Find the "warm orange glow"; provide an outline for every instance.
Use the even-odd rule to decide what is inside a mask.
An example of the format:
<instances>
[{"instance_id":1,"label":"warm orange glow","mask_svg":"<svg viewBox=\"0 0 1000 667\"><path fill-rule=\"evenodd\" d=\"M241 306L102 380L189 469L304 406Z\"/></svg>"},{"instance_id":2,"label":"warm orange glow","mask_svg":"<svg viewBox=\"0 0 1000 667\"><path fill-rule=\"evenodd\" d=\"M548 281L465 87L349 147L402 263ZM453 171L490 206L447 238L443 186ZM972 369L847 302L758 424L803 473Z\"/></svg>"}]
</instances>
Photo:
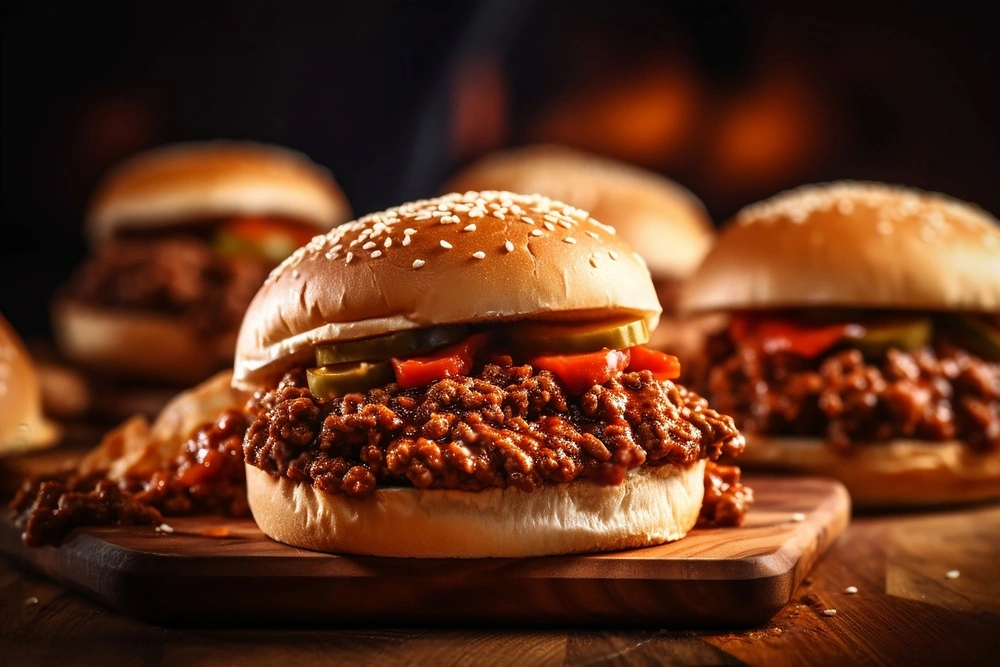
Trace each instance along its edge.
<instances>
[{"instance_id":1,"label":"warm orange glow","mask_svg":"<svg viewBox=\"0 0 1000 667\"><path fill-rule=\"evenodd\" d=\"M717 123L710 137L703 166L707 178L724 190L737 190L765 187L795 176L813 163L825 146L829 128L818 93L804 76L782 73L771 75L742 92L721 107Z\"/></svg>"},{"instance_id":2,"label":"warm orange glow","mask_svg":"<svg viewBox=\"0 0 1000 667\"><path fill-rule=\"evenodd\" d=\"M476 60L463 65L454 79L451 95L451 143L452 157L459 161L473 155L481 154L500 147L507 137L508 105L506 84L503 72L499 63L491 60Z\"/></svg>"},{"instance_id":3,"label":"warm orange glow","mask_svg":"<svg viewBox=\"0 0 1000 667\"><path fill-rule=\"evenodd\" d=\"M697 119L702 96L691 69L681 64L663 62L641 72L597 84L580 93L558 101L540 118L530 134L533 141L562 143L640 163L654 165L665 164L678 157L688 147Z\"/></svg>"}]
</instances>

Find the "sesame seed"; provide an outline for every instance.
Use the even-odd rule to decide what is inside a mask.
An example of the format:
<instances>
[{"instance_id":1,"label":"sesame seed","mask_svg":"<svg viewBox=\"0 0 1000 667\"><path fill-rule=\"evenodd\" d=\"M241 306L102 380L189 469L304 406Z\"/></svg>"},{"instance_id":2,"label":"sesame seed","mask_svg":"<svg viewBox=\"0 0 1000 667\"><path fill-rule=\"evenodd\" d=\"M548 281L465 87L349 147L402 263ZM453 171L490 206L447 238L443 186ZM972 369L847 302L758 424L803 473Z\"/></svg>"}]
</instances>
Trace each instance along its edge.
<instances>
[{"instance_id":1,"label":"sesame seed","mask_svg":"<svg viewBox=\"0 0 1000 667\"><path fill-rule=\"evenodd\" d=\"M945 574L946 578L951 579L955 579L959 578L960 574L960 570L950 570Z\"/></svg>"},{"instance_id":2,"label":"sesame seed","mask_svg":"<svg viewBox=\"0 0 1000 667\"><path fill-rule=\"evenodd\" d=\"M343 249L342 248L342 244L337 243L339 244L333 246L330 250L330 252L334 252L334 253L338 252Z\"/></svg>"},{"instance_id":3,"label":"sesame seed","mask_svg":"<svg viewBox=\"0 0 1000 667\"><path fill-rule=\"evenodd\" d=\"M174 528L169 525L165 523L162 523L155 529L159 532L170 534L175 533Z\"/></svg>"},{"instance_id":4,"label":"sesame seed","mask_svg":"<svg viewBox=\"0 0 1000 667\"><path fill-rule=\"evenodd\" d=\"M404 230L404 235L410 235L415 234L417 230L413 228L407 228L405 229Z\"/></svg>"},{"instance_id":5,"label":"sesame seed","mask_svg":"<svg viewBox=\"0 0 1000 667\"><path fill-rule=\"evenodd\" d=\"M499 219L504 219L504 213L498 210L493 212L493 216L497 217Z\"/></svg>"},{"instance_id":6,"label":"sesame seed","mask_svg":"<svg viewBox=\"0 0 1000 667\"><path fill-rule=\"evenodd\" d=\"M402 242L401 242L403 246L407 246L410 245L411 241L411 237L407 235L403 238Z\"/></svg>"},{"instance_id":7,"label":"sesame seed","mask_svg":"<svg viewBox=\"0 0 1000 667\"><path fill-rule=\"evenodd\" d=\"M300 273L298 270L299 269L294 269L291 274L293 279L297 279L299 277Z\"/></svg>"},{"instance_id":8,"label":"sesame seed","mask_svg":"<svg viewBox=\"0 0 1000 667\"><path fill-rule=\"evenodd\" d=\"M472 223L463 228L464 233L465 232L471 232L476 230L476 224Z\"/></svg>"},{"instance_id":9,"label":"sesame seed","mask_svg":"<svg viewBox=\"0 0 1000 667\"><path fill-rule=\"evenodd\" d=\"M421 259L415 259L412 264L413 269L419 269L425 265L425 261Z\"/></svg>"},{"instance_id":10,"label":"sesame seed","mask_svg":"<svg viewBox=\"0 0 1000 667\"><path fill-rule=\"evenodd\" d=\"M371 258L377 258L381 256L382 255L382 251L380 250L376 250L371 253Z\"/></svg>"},{"instance_id":11,"label":"sesame seed","mask_svg":"<svg viewBox=\"0 0 1000 667\"><path fill-rule=\"evenodd\" d=\"M352 260L354 256L353 252L349 251L346 255L345 262L349 264Z\"/></svg>"},{"instance_id":12,"label":"sesame seed","mask_svg":"<svg viewBox=\"0 0 1000 667\"><path fill-rule=\"evenodd\" d=\"M598 234L591 230L586 231L587 235L596 240L600 238Z\"/></svg>"},{"instance_id":13,"label":"sesame seed","mask_svg":"<svg viewBox=\"0 0 1000 667\"><path fill-rule=\"evenodd\" d=\"M442 239L440 242L440 246L445 249L450 249L454 246L453 245L447 241Z\"/></svg>"},{"instance_id":14,"label":"sesame seed","mask_svg":"<svg viewBox=\"0 0 1000 667\"><path fill-rule=\"evenodd\" d=\"M837 610L835 609L827 609L823 611L824 616L832 617L837 614Z\"/></svg>"},{"instance_id":15,"label":"sesame seed","mask_svg":"<svg viewBox=\"0 0 1000 667\"><path fill-rule=\"evenodd\" d=\"M613 250L608 252L611 259L616 261L619 260L619 254Z\"/></svg>"},{"instance_id":16,"label":"sesame seed","mask_svg":"<svg viewBox=\"0 0 1000 667\"><path fill-rule=\"evenodd\" d=\"M569 244L576 244L577 242L575 238L571 236L569 236L564 238L564 242L568 243Z\"/></svg>"},{"instance_id":17,"label":"sesame seed","mask_svg":"<svg viewBox=\"0 0 1000 667\"><path fill-rule=\"evenodd\" d=\"M372 241L370 241L365 243L362 247L362 249L366 250L370 250L376 247L376 243Z\"/></svg>"},{"instance_id":18,"label":"sesame seed","mask_svg":"<svg viewBox=\"0 0 1000 667\"><path fill-rule=\"evenodd\" d=\"M389 248L392 244L392 238L390 237L385 240L384 246L385 248Z\"/></svg>"},{"instance_id":19,"label":"sesame seed","mask_svg":"<svg viewBox=\"0 0 1000 667\"><path fill-rule=\"evenodd\" d=\"M513 252L514 250L514 245L511 241L507 240L504 245L505 248L507 252Z\"/></svg>"},{"instance_id":20,"label":"sesame seed","mask_svg":"<svg viewBox=\"0 0 1000 667\"><path fill-rule=\"evenodd\" d=\"M33 596L32 596L25 599L23 604L26 606L30 606L33 605L38 604L39 601L37 597Z\"/></svg>"},{"instance_id":21,"label":"sesame seed","mask_svg":"<svg viewBox=\"0 0 1000 667\"><path fill-rule=\"evenodd\" d=\"M555 226L549 221L547 220L543 223L545 228L549 231L555 231Z\"/></svg>"},{"instance_id":22,"label":"sesame seed","mask_svg":"<svg viewBox=\"0 0 1000 667\"><path fill-rule=\"evenodd\" d=\"M360 244L360 240L359 239L355 239L350 242L349 247L354 247Z\"/></svg>"},{"instance_id":23,"label":"sesame seed","mask_svg":"<svg viewBox=\"0 0 1000 667\"><path fill-rule=\"evenodd\" d=\"M326 255L327 259L331 260L335 260L339 258L339 253L331 250L332 251L327 252Z\"/></svg>"},{"instance_id":24,"label":"sesame seed","mask_svg":"<svg viewBox=\"0 0 1000 667\"><path fill-rule=\"evenodd\" d=\"M538 229L534 229L531 231L531 235L538 237L543 235L543 234L542 230Z\"/></svg>"},{"instance_id":25,"label":"sesame seed","mask_svg":"<svg viewBox=\"0 0 1000 667\"><path fill-rule=\"evenodd\" d=\"M791 520L794 522L802 522L806 520L806 515L803 513L795 513L791 515Z\"/></svg>"},{"instance_id":26,"label":"sesame seed","mask_svg":"<svg viewBox=\"0 0 1000 667\"><path fill-rule=\"evenodd\" d=\"M858 588L855 586L847 586L849 587L845 588L844 593L848 595L853 595L858 593Z\"/></svg>"},{"instance_id":27,"label":"sesame seed","mask_svg":"<svg viewBox=\"0 0 1000 667\"><path fill-rule=\"evenodd\" d=\"M486 211L478 207L471 210L468 215L471 218L479 218L485 215Z\"/></svg>"},{"instance_id":28,"label":"sesame seed","mask_svg":"<svg viewBox=\"0 0 1000 667\"><path fill-rule=\"evenodd\" d=\"M526 224L533 225L535 224L533 219L529 217L525 216L521 218L521 221Z\"/></svg>"},{"instance_id":29,"label":"sesame seed","mask_svg":"<svg viewBox=\"0 0 1000 667\"><path fill-rule=\"evenodd\" d=\"M481 260L485 258L486 257L486 253L482 251L478 251L472 254L472 256L476 259Z\"/></svg>"},{"instance_id":30,"label":"sesame seed","mask_svg":"<svg viewBox=\"0 0 1000 667\"><path fill-rule=\"evenodd\" d=\"M597 263L596 258L595 256L591 256L589 260L589 264L590 263L592 267L597 268Z\"/></svg>"}]
</instances>

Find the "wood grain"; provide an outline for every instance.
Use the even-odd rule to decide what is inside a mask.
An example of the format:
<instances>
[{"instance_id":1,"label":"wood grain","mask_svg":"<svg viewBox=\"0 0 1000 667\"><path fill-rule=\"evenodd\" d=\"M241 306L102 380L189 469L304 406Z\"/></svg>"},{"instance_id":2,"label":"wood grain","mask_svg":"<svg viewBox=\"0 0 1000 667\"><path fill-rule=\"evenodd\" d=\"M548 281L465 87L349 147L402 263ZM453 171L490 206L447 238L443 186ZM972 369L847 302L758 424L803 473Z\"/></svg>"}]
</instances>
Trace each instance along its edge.
<instances>
[{"instance_id":1,"label":"wood grain","mask_svg":"<svg viewBox=\"0 0 1000 667\"><path fill-rule=\"evenodd\" d=\"M685 627L740 627L763 623L785 605L812 563L845 528L850 507L845 490L834 481L815 479L749 479L759 501L742 528L696 530L679 542L646 549L600 554L521 559L433 560L348 557L299 550L265 538L251 521L201 517L172 520L173 533L158 532L150 527L81 529L58 548L23 549L15 529L8 522L1 527L3 550L114 608L136 617L169 622L223 619L229 622L347 621L353 623L508 623Z\"/></svg>"}]
</instances>

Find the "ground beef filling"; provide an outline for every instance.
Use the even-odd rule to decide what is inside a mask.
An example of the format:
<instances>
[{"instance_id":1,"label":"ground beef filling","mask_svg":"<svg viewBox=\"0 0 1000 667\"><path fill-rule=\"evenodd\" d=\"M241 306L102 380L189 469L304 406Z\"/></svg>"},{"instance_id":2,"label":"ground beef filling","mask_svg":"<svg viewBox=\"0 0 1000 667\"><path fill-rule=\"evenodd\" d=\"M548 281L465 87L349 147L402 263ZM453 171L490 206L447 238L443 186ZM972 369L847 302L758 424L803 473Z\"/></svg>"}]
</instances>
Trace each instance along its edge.
<instances>
[{"instance_id":1,"label":"ground beef filling","mask_svg":"<svg viewBox=\"0 0 1000 667\"><path fill-rule=\"evenodd\" d=\"M741 483L741 472L738 467L721 465L710 460L706 465L704 481L704 498L697 525L701 527L709 527L741 525L746 513L753 501L753 490Z\"/></svg>"},{"instance_id":2,"label":"ground beef filling","mask_svg":"<svg viewBox=\"0 0 1000 667\"><path fill-rule=\"evenodd\" d=\"M840 350L811 361L783 352L767 354L754 345L736 343L721 337L711 343L714 363L703 388L715 408L733 416L740 428L751 433L825 438L833 446L844 451L857 443L888 441L899 437L933 441L960 440L977 450L1000 449L1000 363L988 362L945 342L908 352L891 349L879 360L867 361L857 349Z\"/></svg>"},{"instance_id":3,"label":"ground beef filling","mask_svg":"<svg viewBox=\"0 0 1000 667\"><path fill-rule=\"evenodd\" d=\"M250 424L243 446L247 462L271 474L313 485L323 491L364 499L381 486L472 490L512 486L529 492L548 483L566 483L582 477L603 484L620 484L629 470L643 466L676 465L689 466L699 459L738 455L745 445L731 418L711 410L704 399L676 384L654 380L649 372L628 373L576 396L568 396L552 374L525 366L487 364L478 374L437 381L423 388L402 390L396 384L332 400L315 399L309 392L301 370L286 375L277 388L259 397L257 418Z\"/></svg>"},{"instance_id":4,"label":"ground beef filling","mask_svg":"<svg viewBox=\"0 0 1000 667\"><path fill-rule=\"evenodd\" d=\"M48 477L26 480L10 506L26 547L58 543L73 529L82 526L118 525L155 525L163 522L164 517L206 513L234 516L248 516L242 443L247 423L243 413L228 410L215 422L199 428L183 447L181 453L172 464L148 477L131 477L114 481L100 475L82 476L73 472Z\"/></svg>"},{"instance_id":5,"label":"ground beef filling","mask_svg":"<svg viewBox=\"0 0 1000 667\"><path fill-rule=\"evenodd\" d=\"M114 240L101 244L89 261L80 268L68 293L69 298L102 307L150 311L179 317L192 324L198 332L206 334L235 330L239 325L250 301L265 279L272 265L264 260L252 257L219 255L208 240L195 236L171 235L173 236Z\"/></svg>"}]
</instances>

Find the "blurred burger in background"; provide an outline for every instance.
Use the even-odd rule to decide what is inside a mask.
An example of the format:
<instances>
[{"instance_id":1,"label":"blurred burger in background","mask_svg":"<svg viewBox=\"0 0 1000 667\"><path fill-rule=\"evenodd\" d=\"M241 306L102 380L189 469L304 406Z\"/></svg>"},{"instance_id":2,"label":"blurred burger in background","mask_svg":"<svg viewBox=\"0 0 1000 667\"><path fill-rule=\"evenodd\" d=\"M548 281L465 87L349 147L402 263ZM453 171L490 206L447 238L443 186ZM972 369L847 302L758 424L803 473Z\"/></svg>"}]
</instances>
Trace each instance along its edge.
<instances>
[{"instance_id":1,"label":"blurred burger in background","mask_svg":"<svg viewBox=\"0 0 1000 667\"><path fill-rule=\"evenodd\" d=\"M749 443L741 464L803 473L834 475L846 483L857 506L877 507L929 505L1000 497L1000 227L996 218L977 207L937 194L870 183L843 182L799 188L746 208L735 217L682 294L681 307L694 312L726 312L732 316L727 330L712 338L708 350L710 369L698 384L714 407L734 417Z\"/></svg>"},{"instance_id":2,"label":"blurred burger in background","mask_svg":"<svg viewBox=\"0 0 1000 667\"><path fill-rule=\"evenodd\" d=\"M188 384L203 379L232 360L236 333L246 306L271 269L310 238L350 218L350 206L329 172L300 154L284 148L248 142L213 141L166 146L137 155L108 173L90 203L86 223L92 254L56 298L52 312L57 343L67 358L103 375L168 384Z\"/></svg>"},{"instance_id":3,"label":"blurred burger in background","mask_svg":"<svg viewBox=\"0 0 1000 667\"><path fill-rule=\"evenodd\" d=\"M445 191L463 192L471 190L495 189L542 194L588 211L593 218L613 227L627 243L638 250L648 267L665 314L658 329L652 333L651 345L687 359L699 348L699 328L675 319L677 298L681 282L694 272L713 243L715 234L712 222L703 204L684 187L653 172L621 162L557 145L537 145L489 154L454 176L444 187Z\"/></svg>"},{"instance_id":4,"label":"blurred burger in background","mask_svg":"<svg viewBox=\"0 0 1000 667\"><path fill-rule=\"evenodd\" d=\"M53 444L59 436L59 430L42 416L42 394L37 369L24 344L5 318L0 314L0 456L24 451Z\"/></svg>"}]
</instances>

